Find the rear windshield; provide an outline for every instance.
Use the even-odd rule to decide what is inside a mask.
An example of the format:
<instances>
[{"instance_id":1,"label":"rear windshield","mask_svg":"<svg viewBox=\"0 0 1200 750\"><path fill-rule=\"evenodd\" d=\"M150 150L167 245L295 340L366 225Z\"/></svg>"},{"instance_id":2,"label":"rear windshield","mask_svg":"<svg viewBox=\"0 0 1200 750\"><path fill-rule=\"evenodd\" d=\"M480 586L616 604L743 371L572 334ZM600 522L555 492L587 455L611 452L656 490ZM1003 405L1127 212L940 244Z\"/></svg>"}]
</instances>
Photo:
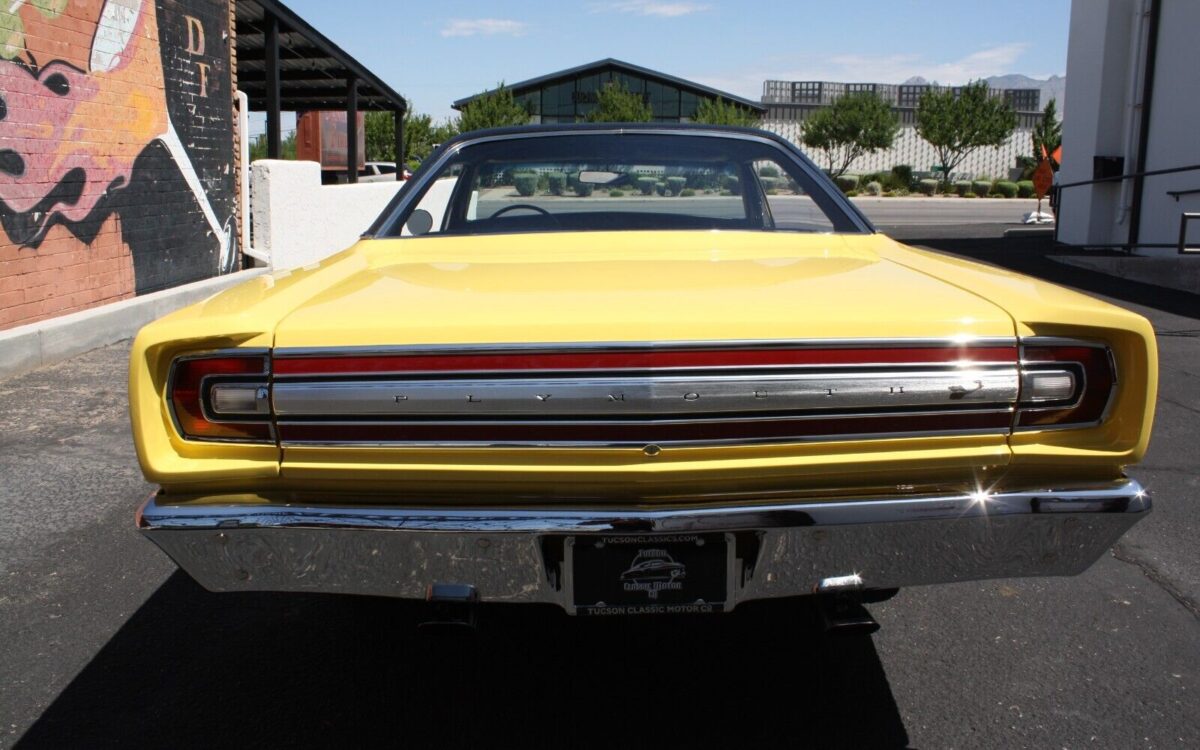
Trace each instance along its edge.
<instances>
[{"instance_id":1,"label":"rear windshield","mask_svg":"<svg viewBox=\"0 0 1200 750\"><path fill-rule=\"evenodd\" d=\"M401 195L376 236L394 237L580 231L711 229L813 232L853 232L862 230L832 193L826 177L814 173L787 151L764 140L712 135L583 133L566 135L544 133L466 145L415 185L416 192Z\"/></svg>"}]
</instances>

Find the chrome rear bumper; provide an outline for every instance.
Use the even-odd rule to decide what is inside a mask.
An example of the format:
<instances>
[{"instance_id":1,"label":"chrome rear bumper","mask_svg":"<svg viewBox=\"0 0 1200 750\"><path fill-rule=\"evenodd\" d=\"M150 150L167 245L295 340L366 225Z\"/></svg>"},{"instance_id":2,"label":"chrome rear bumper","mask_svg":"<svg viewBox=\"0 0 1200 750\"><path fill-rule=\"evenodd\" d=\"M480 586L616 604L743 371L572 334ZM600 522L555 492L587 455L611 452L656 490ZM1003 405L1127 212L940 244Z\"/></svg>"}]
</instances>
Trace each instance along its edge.
<instances>
[{"instance_id":1,"label":"chrome rear bumper","mask_svg":"<svg viewBox=\"0 0 1200 750\"><path fill-rule=\"evenodd\" d=\"M1150 497L1134 479L1103 486L1029 492L864 499L830 502L786 502L735 508L639 509L497 508L171 504L165 494L151 497L137 514L137 527L208 590L334 592L422 599L433 584L474 585L481 601L553 603L573 612L569 575L564 575L560 540L587 535L727 532L732 544L729 610L742 601L813 593L823 581L858 576L863 587L873 589L996 578L1079 574L1086 569L1151 508Z\"/></svg>"}]
</instances>

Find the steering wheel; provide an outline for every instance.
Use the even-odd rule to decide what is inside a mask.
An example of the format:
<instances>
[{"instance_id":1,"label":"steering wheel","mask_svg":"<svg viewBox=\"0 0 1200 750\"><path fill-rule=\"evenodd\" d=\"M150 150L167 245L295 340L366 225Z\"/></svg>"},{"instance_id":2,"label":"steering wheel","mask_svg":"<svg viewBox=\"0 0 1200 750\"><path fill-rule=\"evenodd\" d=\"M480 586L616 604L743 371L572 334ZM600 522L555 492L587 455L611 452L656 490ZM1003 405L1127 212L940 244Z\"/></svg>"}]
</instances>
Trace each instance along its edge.
<instances>
[{"instance_id":1,"label":"steering wheel","mask_svg":"<svg viewBox=\"0 0 1200 750\"><path fill-rule=\"evenodd\" d=\"M489 218L496 218L510 211L521 209L531 210L546 216L551 216L550 212L541 207L531 204L519 203L506 206L493 213Z\"/></svg>"}]
</instances>

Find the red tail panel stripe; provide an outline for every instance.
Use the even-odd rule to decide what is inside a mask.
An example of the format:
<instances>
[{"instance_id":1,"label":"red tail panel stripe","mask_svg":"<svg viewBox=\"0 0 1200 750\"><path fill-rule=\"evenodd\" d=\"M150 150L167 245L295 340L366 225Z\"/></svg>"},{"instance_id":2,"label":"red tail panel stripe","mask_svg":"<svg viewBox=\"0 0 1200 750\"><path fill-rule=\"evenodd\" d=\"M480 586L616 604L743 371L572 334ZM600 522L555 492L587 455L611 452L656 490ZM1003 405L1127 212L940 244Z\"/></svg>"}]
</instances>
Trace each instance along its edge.
<instances>
[{"instance_id":1,"label":"red tail panel stripe","mask_svg":"<svg viewBox=\"0 0 1200 750\"><path fill-rule=\"evenodd\" d=\"M446 372L465 371L628 370L667 368L689 368L828 365L899 364L943 364L961 361L978 362L1017 362L1016 346L965 347L798 349L686 350L428 355L381 355L275 356L272 369L277 376L311 376L359 373Z\"/></svg>"}]
</instances>

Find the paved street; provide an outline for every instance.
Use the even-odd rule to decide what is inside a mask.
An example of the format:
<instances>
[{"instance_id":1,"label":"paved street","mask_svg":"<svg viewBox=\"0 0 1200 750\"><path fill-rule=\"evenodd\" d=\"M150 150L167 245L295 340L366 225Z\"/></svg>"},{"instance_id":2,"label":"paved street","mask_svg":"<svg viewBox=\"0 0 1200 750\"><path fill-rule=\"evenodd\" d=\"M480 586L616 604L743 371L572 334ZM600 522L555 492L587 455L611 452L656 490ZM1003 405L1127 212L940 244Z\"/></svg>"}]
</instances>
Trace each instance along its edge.
<instances>
[{"instance_id":1,"label":"paved street","mask_svg":"<svg viewBox=\"0 0 1200 750\"><path fill-rule=\"evenodd\" d=\"M889 602L870 606L883 628L870 638L835 639L818 634L810 608L802 602L752 603L725 617L593 621L569 618L554 608L488 607L478 633L464 637L416 632L420 607L404 602L309 595L207 594L132 529L133 510L150 490L137 471L125 409L127 345L111 346L0 384L0 745L35 748L392 745L435 747L715 746L1133 748L1200 747L1200 482L1196 447L1200 442L1200 310L1197 298L1055 263L1035 240L944 239L963 231L913 225L905 233L916 242L1045 276L1106 297L1150 317L1159 335L1162 372L1158 417L1149 458L1132 473L1155 492L1155 511L1088 572L1076 578L1013 580L908 589Z\"/></svg>"},{"instance_id":2,"label":"paved street","mask_svg":"<svg viewBox=\"0 0 1200 750\"><path fill-rule=\"evenodd\" d=\"M876 226L919 225L931 226L944 225L959 226L984 223L1020 225L1025 215L1037 209L1037 201L1030 199L975 199L912 197L875 198L859 196L852 199L855 204ZM1049 211L1048 204L1043 203L1043 211Z\"/></svg>"}]
</instances>

